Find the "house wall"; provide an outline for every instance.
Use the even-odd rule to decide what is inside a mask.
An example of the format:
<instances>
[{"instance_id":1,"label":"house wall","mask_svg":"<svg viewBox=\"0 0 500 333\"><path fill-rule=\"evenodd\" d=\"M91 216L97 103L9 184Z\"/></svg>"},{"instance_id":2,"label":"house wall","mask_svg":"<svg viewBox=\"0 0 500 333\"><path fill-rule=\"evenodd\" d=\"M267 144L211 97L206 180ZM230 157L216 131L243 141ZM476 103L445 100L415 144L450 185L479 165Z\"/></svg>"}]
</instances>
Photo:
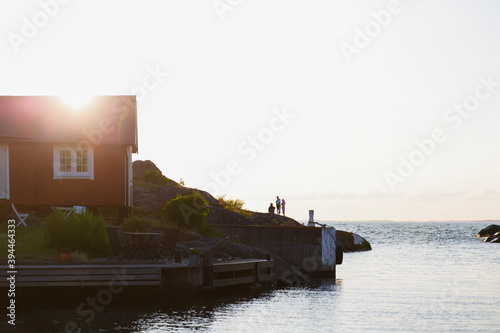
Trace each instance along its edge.
<instances>
[{"instance_id":1,"label":"house wall","mask_svg":"<svg viewBox=\"0 0 500 333\"><path fill-rule=\"evenodd\" d=\"M8 145L3 143L0 143L0 199L9 199L9 180L8 175L9 177L8 166Z\"/></svg>"},{"instance_id":2,"label":"house wall","mask_svg":"<svg viewBox=\"0 0 500 333\"><path fill-rule=\"evenodd\" d=\"M94 180L82 179L53 179L53 145L49 143L34 143L12 142L9 146L10 160L10 195L12 203L19 205L71 206L75 205L125 206L125 193L126 167L125 169L126 146L106 145L102 144L94 147Z\"/></svg>"}]
</instances>

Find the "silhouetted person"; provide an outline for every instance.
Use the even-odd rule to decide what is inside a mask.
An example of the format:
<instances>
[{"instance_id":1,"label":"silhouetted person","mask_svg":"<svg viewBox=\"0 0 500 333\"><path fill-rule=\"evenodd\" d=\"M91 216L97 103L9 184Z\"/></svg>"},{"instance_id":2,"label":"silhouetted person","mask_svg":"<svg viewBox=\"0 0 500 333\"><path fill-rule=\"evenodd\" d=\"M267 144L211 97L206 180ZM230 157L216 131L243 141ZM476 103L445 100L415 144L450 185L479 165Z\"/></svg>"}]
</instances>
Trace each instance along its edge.
<instances>
[{"instance_id":1,"label":"silhouetted person","mask_svg":"<svg viewBox=\"0 0 500 333\"><path fill-rule=\"evenodd\" d=\"M271 203L268 209L268 212L272 214L274 214L275 210L275 206L274 208L273 203Z\"/></svg>"},{"instance_id":2,"label":"silhouetted person","mask_svg":"<svg viewBox=\"0 0 500 333\"><path fill-rule=\"evenodd\" d=\"M286 204L285 199L281 199L281 208L283 215L284 217L285 215L285 206Z\"/></svg>"},{"instance_id":3,"label":"silhouetted person","mask_svg":"<svg viewBox=\"0 0 500 333\"><path fill-rule=\"evenodd\" d=\"M281 201L278 195L277 197L276 204L277 212L278 216L281 212Z\"/></svg>"}]
</instances>

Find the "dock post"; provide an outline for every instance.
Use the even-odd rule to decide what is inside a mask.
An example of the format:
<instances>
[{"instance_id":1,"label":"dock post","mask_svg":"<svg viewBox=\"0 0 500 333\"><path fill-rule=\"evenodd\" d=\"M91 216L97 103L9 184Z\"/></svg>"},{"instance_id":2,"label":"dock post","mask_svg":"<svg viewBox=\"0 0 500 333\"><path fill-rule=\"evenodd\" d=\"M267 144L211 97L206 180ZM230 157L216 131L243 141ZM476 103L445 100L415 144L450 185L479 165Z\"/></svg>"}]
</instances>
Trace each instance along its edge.
<instances>
[{"instance_id":1,"label":"dock post","mask_svg":"<svg viewBox=\"0 0 500 333\"><path fill-rule=\"evenodd\" d=\"M313 227L315 226L314 219L314 210L309 210L309 220L307 226L309 227Z\"/></svg>"},{"instance_id":2,"label":"dock post","mask_svg":"<svg viewBox=\"0 0 500 333\"><path fill-rule=\"evenodd\" d=\"M214 288L214 278L213 259L213 255L212 251L209 250L204 252L202 256L202 267L203 283L203 287L204 289L208 289L210 290Z\"/></svg>"},{"instance_id":3,"label":"dock post","mask_svg":"<svg viewBox=\"0 0 500 333\"><path fill-rule=\"evenodd\" d=\"M322 228L322 271L327 272L333 272L333 276L335 277L336 261L336 243L335 228L323 225Z\"/></svg>"}]
</instances>

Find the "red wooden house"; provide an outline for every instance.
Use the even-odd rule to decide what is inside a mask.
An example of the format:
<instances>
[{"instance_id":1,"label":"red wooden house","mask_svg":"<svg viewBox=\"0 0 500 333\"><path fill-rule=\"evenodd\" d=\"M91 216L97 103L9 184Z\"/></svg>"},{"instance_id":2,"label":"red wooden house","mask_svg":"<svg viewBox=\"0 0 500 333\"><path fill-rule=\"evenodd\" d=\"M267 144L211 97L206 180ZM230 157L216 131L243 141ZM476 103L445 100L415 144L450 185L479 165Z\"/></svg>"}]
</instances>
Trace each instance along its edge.
<instances>
[{"instance_id":1,"label":"red wooden house","mask_svg":"<svg viewBox=\"0 0 500 333\"><path fill-rule=\"evenodd\" d=\"M132 207L132 153L137 153L138 145L136 96L98 96L82 108L75 110L57 97L49 96L0 96L0 202L8 206L12 204L31 208L57 206L85 206L89 207L108 206L127 208Z\"/></svg>"}]
</instances>

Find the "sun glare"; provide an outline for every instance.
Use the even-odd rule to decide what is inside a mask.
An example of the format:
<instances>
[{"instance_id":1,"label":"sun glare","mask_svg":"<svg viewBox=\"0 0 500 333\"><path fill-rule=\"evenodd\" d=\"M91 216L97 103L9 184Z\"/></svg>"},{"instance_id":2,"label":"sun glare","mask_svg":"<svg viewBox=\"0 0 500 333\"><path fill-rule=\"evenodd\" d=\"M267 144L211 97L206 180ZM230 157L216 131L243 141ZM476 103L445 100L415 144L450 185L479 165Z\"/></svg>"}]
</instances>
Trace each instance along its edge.
<instances>
[{"instance_id":1,"label":"sun glare","mask_svg":"<svg viewBox=\"0 0 500 333\"><path fill-rule=\"evenodd\" d=\"M64 102L70 106L75 110L77 110L84 106L86 104L91 101L94 96L93 95L73 94L65 94L59 96Z\"/></svg>"}]
</instances>

